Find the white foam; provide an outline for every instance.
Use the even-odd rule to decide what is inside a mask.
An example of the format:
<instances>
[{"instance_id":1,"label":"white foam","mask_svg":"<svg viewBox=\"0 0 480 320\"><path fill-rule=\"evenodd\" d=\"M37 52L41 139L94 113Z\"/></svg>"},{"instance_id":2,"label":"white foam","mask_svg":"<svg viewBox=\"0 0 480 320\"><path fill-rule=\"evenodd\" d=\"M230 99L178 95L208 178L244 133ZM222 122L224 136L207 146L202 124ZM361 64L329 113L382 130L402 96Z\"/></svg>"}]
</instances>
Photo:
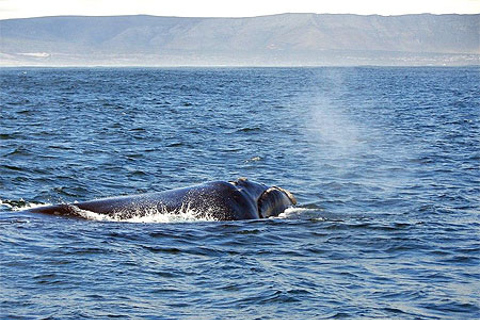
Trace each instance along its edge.
<instances>
[{"instance_id":1,"label":"white foam","mask_svg":"<svg viewBox=\"0 0 480 320\"><path fill-rule=\"evenodd\" d=\"M3 206L8 208L13 209L13 207L10 203L4 202L0 199L0 206Z\"/></svg>"},{"instance_id":2,"label":"white foam","mask_svg":"<svg viewBox=\"0 0 480 320\"><path fill-rule=\"evenodd\" d=\"M303 214L310 212L315 212L318 210L313 209L297 207L289 207L282 213L277 217L273 217L276 218L288 218L297 217Z\"/></svg>"},{"instance_id":3,"label":"white foam","mask_svg":"<svg viewBox=\"0 0 480 320\"><path fill-rule=\"evenodd\" d=\"M141 223L169 223L209 221L217 221L209 213L201 212L201 213L191 209L187 206L174 211L161 210L157 209L143 209L133 213L129 212L119 212L112 214L101 214L76 208L76 213L80 216L88 220L118 222Z\"/></svg>"},{"instance_id":4,"label":"white foam","mask_svg":"<svg viewBox=\"0 0 480 320\"><path fill-rule=\"evenodd\" d=\"M5 201L0 199L0 206L3 206L8 208L13 211L22 211L40 207L48 206L52 204L28 202L22 199L20 199L17 201L11 201L5 200Z\"/></svg>"}]
</instances>

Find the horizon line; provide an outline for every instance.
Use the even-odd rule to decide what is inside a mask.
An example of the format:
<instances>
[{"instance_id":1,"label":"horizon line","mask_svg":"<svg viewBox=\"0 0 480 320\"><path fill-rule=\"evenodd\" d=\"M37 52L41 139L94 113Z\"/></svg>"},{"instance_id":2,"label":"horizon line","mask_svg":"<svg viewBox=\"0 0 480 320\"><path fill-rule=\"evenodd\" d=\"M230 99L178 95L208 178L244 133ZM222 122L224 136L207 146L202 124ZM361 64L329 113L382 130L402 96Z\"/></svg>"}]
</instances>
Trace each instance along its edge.
<instances>
[{"instance_id":1,"label":"horizon line","mask_svg":"<svg viewBox=\"0 0 480 320\"><path fill-rule=\"evenodd\" d=\"M189 16L162 15L144 14L131 14L109 15L79 15L73 14L40 16L20 17L4 18L0 18L0 21L9 20L32 19L67 17L103 18L114 17L143 17L173 18L194 19L247 19L278 16L287 15L321 15L344 16L354 16L369 17L373 16L384 17L391 17L414 16L424 15L441 16L447 15L468 16L480 15L480 13L443 13L439 14L435 13L418 13L396 14L389 15L377 14L368 14L346 13L324 13L302 12L286 12L284 13L278 13L254 16L234 17L221 17Z\"/></svg>"}]
</instances>

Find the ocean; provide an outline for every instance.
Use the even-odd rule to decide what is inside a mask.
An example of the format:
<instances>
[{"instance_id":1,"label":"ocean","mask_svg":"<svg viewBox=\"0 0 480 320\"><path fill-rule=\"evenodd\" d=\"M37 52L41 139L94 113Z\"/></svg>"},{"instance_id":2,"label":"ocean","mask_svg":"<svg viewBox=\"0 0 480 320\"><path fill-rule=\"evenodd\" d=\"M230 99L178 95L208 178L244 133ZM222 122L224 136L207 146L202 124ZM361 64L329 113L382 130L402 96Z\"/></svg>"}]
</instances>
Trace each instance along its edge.
<instances>
[{"instance_id":1,"label":"ocean","mask_svg":"<svg viewBox=\"0 0 480 320\"><path fill-rule=\"evenodd\" d=\"M450 319L480 319L480 69L476 67L432 67L398 68L380 67L303 68L0 68L0 319ZM190 215L155 214L124 220L84 220L22 212L38 205L90 200L104 197L164 191L215 180L232 180L240 177L288 189L297 197L298 205L275 218L244 221L210 221Z\"/></svg>"}]
</instances>

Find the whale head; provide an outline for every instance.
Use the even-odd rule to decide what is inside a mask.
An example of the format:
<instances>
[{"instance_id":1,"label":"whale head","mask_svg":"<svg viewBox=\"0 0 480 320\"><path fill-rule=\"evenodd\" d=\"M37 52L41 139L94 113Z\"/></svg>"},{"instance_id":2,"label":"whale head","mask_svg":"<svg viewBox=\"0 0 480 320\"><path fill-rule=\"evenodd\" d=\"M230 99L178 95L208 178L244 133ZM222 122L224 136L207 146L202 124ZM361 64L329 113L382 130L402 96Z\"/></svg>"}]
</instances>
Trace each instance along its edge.
<instances>
[{"instance_id":1,"label":"whale head","mask_svg":"<svg viewBox=\"0 0 480 320\"><path fill-rule=\"evenodd\" d=\"M259 218L267 218L273 216L277 216L293 205L297 204L297 201L292 193L282 188L275 186L270 187L262 183L258 183L250 181L245 178L239 178L238 180L229 182L233 184L242 192L248 193L251 199L256 202L256 206Z\"/></svg>"},{"instance_id":2,"label":"whale head","mask_svg":"<svg viewBox=\"0 0 480 320\"><path fill-rule=\"evenodd\" d=\"M260 218L266 218L272 216L277 216L282 213L288 208L292 206L297 204L296 198L287 190L276 186L272 186L262 193L262 194L258 200L258 210Z\"/></svg>"}]
</instances>

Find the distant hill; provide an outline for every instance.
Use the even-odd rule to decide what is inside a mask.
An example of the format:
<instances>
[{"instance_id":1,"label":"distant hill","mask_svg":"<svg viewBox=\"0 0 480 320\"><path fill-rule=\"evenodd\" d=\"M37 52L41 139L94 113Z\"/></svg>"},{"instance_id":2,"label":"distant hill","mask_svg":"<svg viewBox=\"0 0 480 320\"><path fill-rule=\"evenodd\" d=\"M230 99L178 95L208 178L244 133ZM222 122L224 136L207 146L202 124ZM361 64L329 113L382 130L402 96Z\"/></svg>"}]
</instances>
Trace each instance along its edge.
<instances>
[{"instance_id":1,"label":"distant hill","mask_svg":"<svg viewBox=\"0 0 480 320\"><path fill-rule=\"evenodd\" d=\"M463 65L480 64L480 15L429 15L380 16L296 14L277 15L249 18L194 18L139 16L90 17L69 16L0 20L0 65L191 65L195 66L212 65L285 65Z\"/></svg>"}]
</instances>

